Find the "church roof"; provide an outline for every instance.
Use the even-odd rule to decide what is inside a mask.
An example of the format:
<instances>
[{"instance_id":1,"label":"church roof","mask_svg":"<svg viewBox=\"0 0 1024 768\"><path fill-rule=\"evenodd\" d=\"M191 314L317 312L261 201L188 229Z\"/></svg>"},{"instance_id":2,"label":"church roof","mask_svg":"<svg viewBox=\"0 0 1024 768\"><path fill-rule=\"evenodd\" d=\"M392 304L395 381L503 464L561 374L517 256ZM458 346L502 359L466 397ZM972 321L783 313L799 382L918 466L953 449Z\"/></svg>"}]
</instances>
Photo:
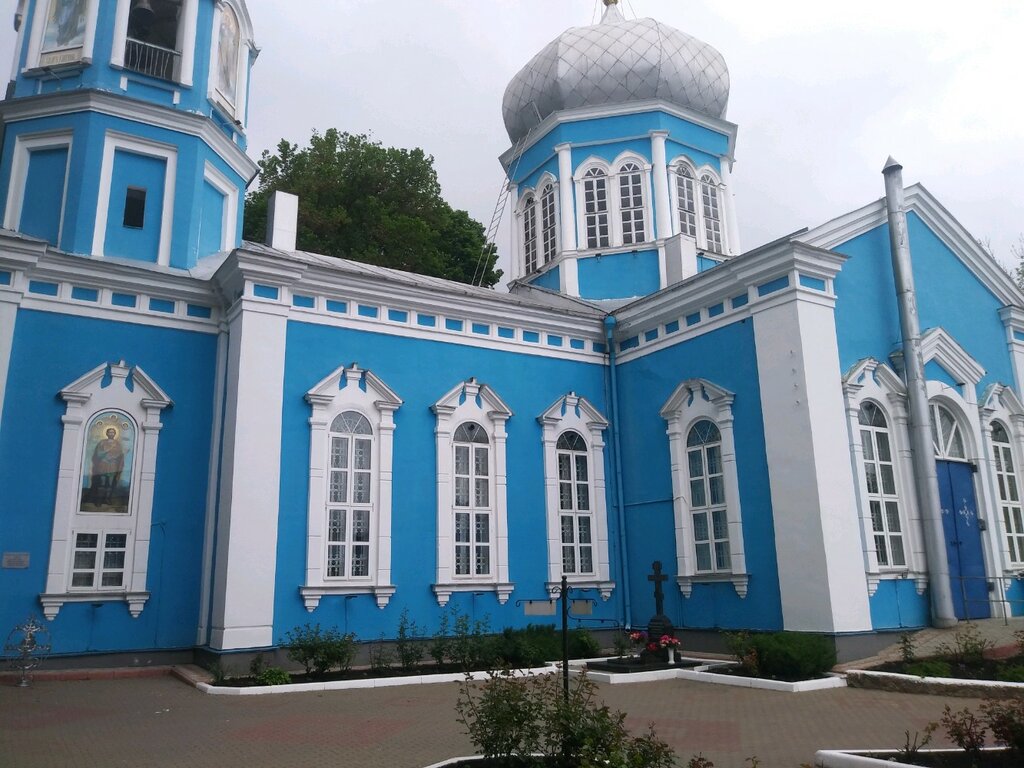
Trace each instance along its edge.
<instances>
[{"instance_id":1,"label":"church roof","mask_svg":"<svg viewBox=\"0 0 1024 768\"><path fill-rule=\"evenodd\" d=\"M515 143L546 117L560 110L622 104L637 101L659 99L717 119L724 118L729 94L729 74L724 58L711 46L674 28L649 18L626 20L613 0L598 25L571 28L547 45L515 76L506 89L503 102L504 119L510 139Z\"/></svg>"}]
</instances>

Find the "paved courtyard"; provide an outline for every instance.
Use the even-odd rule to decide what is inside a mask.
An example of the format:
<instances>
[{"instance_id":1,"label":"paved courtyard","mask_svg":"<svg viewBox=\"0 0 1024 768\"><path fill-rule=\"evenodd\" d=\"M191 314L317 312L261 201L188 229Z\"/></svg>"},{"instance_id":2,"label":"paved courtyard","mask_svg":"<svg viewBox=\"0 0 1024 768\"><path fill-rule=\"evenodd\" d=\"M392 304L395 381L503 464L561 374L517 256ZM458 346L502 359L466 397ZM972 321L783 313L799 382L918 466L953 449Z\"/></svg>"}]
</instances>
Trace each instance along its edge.
<instances>
[{"instance_id":1,"label":"paved courtyard","mask_svg":"<svg viewBox=\"0 0 1024 768\"><path fill-rule=\"evenodd\" d=\"M70 681L40 680L30 689L0 686L0 766L6 768L71 766L163 766L217 767L306 766L416 768L473 751L454 716L457 683L350 691L242 697L208 696L171 676L147 678ZM747 756L759 756L762 768L793 768L812 760L816 748L902 745L907 728L913 733L939 717L946 700L936 697L847 689L790 694L678 681L601 687L600 694L611 706L629 713L628 725L638 732L651 722L683 759L700 751L720 768L742 767ZM978 704L971 699L954 699L954 705Z\"/></svg>"}]
</instances>

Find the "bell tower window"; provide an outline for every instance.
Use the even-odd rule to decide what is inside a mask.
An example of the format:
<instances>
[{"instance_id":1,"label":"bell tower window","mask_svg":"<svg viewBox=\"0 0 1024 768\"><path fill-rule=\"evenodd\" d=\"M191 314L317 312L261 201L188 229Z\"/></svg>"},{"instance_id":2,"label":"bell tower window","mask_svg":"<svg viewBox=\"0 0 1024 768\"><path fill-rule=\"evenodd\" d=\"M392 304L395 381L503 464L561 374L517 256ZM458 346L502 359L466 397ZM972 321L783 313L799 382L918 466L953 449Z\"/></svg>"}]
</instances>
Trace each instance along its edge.
<instances>
[{"instance_id":1,"label":"bell tower window","mask_svg":"<svg viewBox=\"0 0 1024 768\"><path fill-rule=\"evenodd\" d=\"M721 214L718 187L713 177L706 173L701 179L701 190L703 206L705 232L708 249L718 253L723 252L723 244Z\"/></svg>"},{"instance_id":2,"label":"bell tower window","mask_svg":"<svg viewBox=\"0 0 1024 768\"><path fill-rule=\"evenodd\" d=\"M608 177L601 168L591 168L585 175L583 185L584 193L586 240L587 248L606 248L610 246L609 214L607 185Z\"/></svg>"}]
</instances>

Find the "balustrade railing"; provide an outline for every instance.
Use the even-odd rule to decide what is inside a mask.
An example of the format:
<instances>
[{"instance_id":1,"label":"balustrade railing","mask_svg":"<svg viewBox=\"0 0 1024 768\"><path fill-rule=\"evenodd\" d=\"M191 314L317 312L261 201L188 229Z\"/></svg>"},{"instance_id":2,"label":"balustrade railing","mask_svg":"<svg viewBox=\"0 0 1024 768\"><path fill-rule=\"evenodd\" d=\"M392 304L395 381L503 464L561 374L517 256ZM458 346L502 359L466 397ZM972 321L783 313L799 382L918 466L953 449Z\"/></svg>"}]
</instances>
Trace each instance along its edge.
<instances>
[{"instance_id":1,"label":"balustrade railing","mask_svg":"<svg viewBox=\"0 0 1024 768\"><path fill-rule=\"evenodd\" d=\"M166 80L174 80L176 73L180 53L174 50L155 45L131 38L127 38L124 59L125 68L139 73Z\"/></svg>"}]
</instances>

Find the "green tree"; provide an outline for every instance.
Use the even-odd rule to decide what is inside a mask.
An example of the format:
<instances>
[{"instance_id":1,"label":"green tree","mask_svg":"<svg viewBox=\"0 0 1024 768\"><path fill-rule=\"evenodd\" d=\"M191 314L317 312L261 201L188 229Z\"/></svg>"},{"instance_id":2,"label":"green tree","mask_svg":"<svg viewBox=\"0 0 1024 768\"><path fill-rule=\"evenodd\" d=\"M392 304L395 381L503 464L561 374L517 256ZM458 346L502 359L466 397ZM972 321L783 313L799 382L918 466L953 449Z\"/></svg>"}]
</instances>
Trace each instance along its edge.
<instances>
[{"instance_id":1,"label":"green tree","mask_svg":"<svg viewBox=\"0 0 1024 768\"><path fill-rule=\"evenodd\" d=\"M308 147L301 148L282 139L273 155L268 150L262 154L258 188L246 197L244 238L262 243L265 238L268 200L278 189L300 197L297 242L298 249L447 279L493 287L503 275L496 267L497 254L493 244L486 247L484 229L464 211L454 209L442 198L432 157L417 148L412 150L386 147L364 135L355 135L331 129L322 134L314 130Z\"/></svg>"}]
</instances>

